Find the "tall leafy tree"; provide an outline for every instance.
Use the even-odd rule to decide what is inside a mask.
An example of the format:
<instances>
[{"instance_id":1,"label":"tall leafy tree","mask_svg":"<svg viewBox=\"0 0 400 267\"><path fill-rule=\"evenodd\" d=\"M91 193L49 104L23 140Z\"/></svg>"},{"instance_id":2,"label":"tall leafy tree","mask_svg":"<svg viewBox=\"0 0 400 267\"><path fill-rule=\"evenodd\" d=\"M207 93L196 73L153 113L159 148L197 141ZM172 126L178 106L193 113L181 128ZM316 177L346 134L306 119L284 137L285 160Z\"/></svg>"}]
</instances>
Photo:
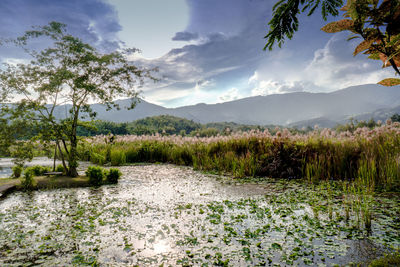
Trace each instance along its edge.
<instances>
[{"instance_id":1,"label":"tall leafy tree","mask_svg":"<svg viewBox=\"0 0 400 267\"><path fill-rule=\"evenodd\" d=\"M368 58L383 61L383 67L392 67L396 74L400 75L400 0L348 0L340 10L344 12L344 19L329 23L321 29L328 33L334 33L342 31L348 31L352 33L349 39L360 38L361 40L354 52L354 56L362 52L368 55ZM286 37L292 39L294 32L298 30L298 15L302 12L308 11L309 16L321 5L322 15L325 20L329 14L336 16L339 14L339 7L343 5L341 0L281 0L273 8L274 12L273 17L269 23L270 28L268 34L264 37L268 40L264 49L272 49L276 41L280 48ZM391 86L400 84L400 79L396 78L387 78L378 83L387 86Z\"/></svg>"},{"instance_id":2,"label":"tall leafy tree","mask_svg":"<svg viewBox=\"0 0 400 267\"><path fill-rule=\"evenodd\" d=\"M132 99L131 109L135 106L138 94L138 89L146 79L156 80L151 75L151 70L139 68L128 61L127 56L133 49L108 53L102 53L92 46L73 36L67 32L66 25L56 22L52 22L45 26L36 27L15 40L14 43L24 48L31 57L30 63L21 63L16 65L6 64L6 68L0 72L0 82L2 102L12 102L14 107L20 107L21 118L29 113L32 117L31 121L35 122L40 125L37 137L44 141L55 140L59 149L66 158L68 165L63 162L69 176L73 177L77 176L77 148L78 144L77 129L82 118L87 117L95 118L96 114L90 108L90 102L104 103L109 109L113 107L120 108L113 101L118 98L127 97ZM38 51L29 48L29 42L38 38L44 38L47 44L50 40L50 46ZM59 105L65 105L68 109L62 119L57 119L55 113Z\"/></svg>"}]
</instances>

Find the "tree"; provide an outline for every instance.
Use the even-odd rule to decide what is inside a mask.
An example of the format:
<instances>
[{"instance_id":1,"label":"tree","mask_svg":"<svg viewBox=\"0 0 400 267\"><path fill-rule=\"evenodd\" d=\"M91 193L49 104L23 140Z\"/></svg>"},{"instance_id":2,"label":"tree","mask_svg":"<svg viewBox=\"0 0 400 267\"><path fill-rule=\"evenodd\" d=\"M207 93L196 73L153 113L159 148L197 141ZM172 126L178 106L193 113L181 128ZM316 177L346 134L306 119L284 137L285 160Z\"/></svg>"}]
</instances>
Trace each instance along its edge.
<instances>
[{"instance_id":1,"label":"tree","mask_svg":"<svg viewBox=\"0 0 400 267\"><path fill-rule=\"evenodd\" d=\"M391 122L400 122L400 114L396 113L397 114L393 114L390 119L393 121Z\"/></svg>"},{"instance_id":2,"label":"tree","mask_svg":"<svg viewBox=\"0 0 400 267\"><path fill-rule=\"evenodd\" d=\"M352 34L349 39L360 38L362 39L354 51L354 56L362 52L368 55L368 58L383 61L383 67L391 67L395 70L396 74L400 75L399 67L400 67L400 0L347 0L347 3L340 10L344 12L344 19L329 23L321 29L328 33L334 33L342 31L350 31ZM311 15L317 7L322 6L322 15L325 21L328 14L336 16L339 14L339 8L342 4L342 0L281 0L273 8L274 13L273 17L269 23L270 29L266 37L268 42L264 48L272 49L276 41L279 47L283 44L285 37L292 39L294 32L298 30L298 14L300 14L300 6L302 6L301 12L309 11L307 15ZM394 78L387 78L378 83L385 86L391 86L400 84L400 79Z\"/></svg>"},{"instance_id":3,"label":"tree","mask_svg":"<svg viewBox=\"0 0 400 267\"><path fill-rule=\"evenodd\" d=\"M3 105L0 110L0 156L9 156L14 157L14 162L18 165L23 165L24 161L33 159L33 146L32 133L36 131L34 123L32 123L30 113L27 113L25 117L22 118L20 115L20 111L19 106L12 108L8 105Z\"/></svg>"},{"instance_id":4,"label":"tree","mask_svg":"<svg viewBox=\"0 0 400 267\"><path fill-rule=\"evenodd\" d=\"M131 49L109 53L102 53L92 46L67 33L65 24L52 22L45 26L37 27L12 41L17 45L25 49L32 59L29 64L21 63L16 65L6 64L5 70L0 71L1 103L12 102L14 107L19 107L19 114L21 118L28 114L32 116L31 121L36 123L40 129L36 136L45 142L54 141L61 154L63 163L68 175L72 177L77 176L77 148L78 144L77 129L81 124L81 119L89 117L93 119L97 114L90 109L90 102L97 102L107 105L109 110L113 107L120 108L113 101L121 97L130 97L132 101L131 109L135 106L138 94L138 89L146 79L156 80L151 75L151 70L139 68L131 64L127 59L127 54L137 50ZM47 44L50 40L50 47L38 51L28 48L28 42L38 38L45 38ZM60 105L68 106L68 111L62 119L56 118L55 113ZM23 100L18 100L16 96L24 96ZM64 154L69 165L65 165Z\"/></svg>"}]
</instances>

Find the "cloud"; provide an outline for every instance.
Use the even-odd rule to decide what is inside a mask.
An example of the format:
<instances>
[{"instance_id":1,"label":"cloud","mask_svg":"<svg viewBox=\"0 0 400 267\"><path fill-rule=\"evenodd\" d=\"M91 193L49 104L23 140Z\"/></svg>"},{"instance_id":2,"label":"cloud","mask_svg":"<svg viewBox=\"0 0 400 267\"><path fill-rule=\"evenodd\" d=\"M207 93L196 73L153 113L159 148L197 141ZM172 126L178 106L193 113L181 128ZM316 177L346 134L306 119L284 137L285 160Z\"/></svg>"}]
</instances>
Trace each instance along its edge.
<instances>
[{"instance_id":1,"label":"cloud","mask_svg":"<svg viewBox=\"0 0 400 267\"><path fill-rule=\"evenodd\" d=\"M345 87L372 83L376 83L385 77L391 76L391 69L380 69L381 62L371 60L366 58L366 56L361 54L353 57L352 53L359 40L350 42L346 41L348 36L344 33L340 33L334 35L323 48L315 51L313 59L303 71L305 79L312 81L318 86L327 88L336 89L345 88Z\"/></svg>"},{"instance_id":2,"label":"cloud","mask_svg":"<svg viewBox=\"0 0 400 267\"><path fill-rule=\"evenodd\" d=\"M197 40L199 37L198 33L194 33L185 31L181 32L177 32L173 38L172 39L172 40L177 41L188 41Z\"/></svg>"},{"instance_id":3,"label":"cloud","mask_svg":"<svg viewBox=\"0 0 400 267\"><path fill-rule=\"evenodd\" d=\"M192 104L198 102L214 103L220 101L226 101L241 97L303 91L322 92L337 90L348 86L377 82L382 78L394 76L391 69L380 70L380 63L369 60L363 55L351 56L356 43L346 41L347 34L329 35L319 30L324 23L319 16L300 16L300 28L292 40L287 40L282 49L277 47L271 52L262 50L265 44L266 25L271 16L273 2L262 0L243 0L239 1L225 0L187 0L190 12L190 20L186 29L175 33L173 40L191 42L185 43L173 42L178 46L162 56L154 59L147 59L135 53L131 59L136 65L149 68L158 67L160 71L155 75L161 78L161 82L147 84L142 88L144 96L153 102L162 103L167 106ZM0 0L0 37L17 37L32 25L44 25L53 20L66 23L70 32L97 47L108 51L123 46L117 35L121 28L115 8L104 0ZM5 52L4 48L0 46L0 56L7 57L2 59L13 63L24 56L19 51Z\"/></svg>"},{"instance_id":4,"label":"cloud","mask_svg":"<svg viewBox=\"0 0 400 267\"><path fill-rule=\"evenodd\" d=\"M221 100L223 102L232 101L240 98L241 96L238 89L236 88L231 88L230 90L226 91L223 95L219 96L219 100Z\"/></svg>"},{"instance_id":5,"label":"cloud","mask_svg":"<svg viewBox=\"0 0 400 267\"><path fill-rule=\"evenodd\" d=\"M18 36L35 25L45 25L52 21L58 21L66 24L70 33L81 38L86 42L106 51L114 50L121 46L121 42L116 35L121 29L115 9L109 4L104 1L98 0L70 0L66 1L62 0L2 0L0 3L0 23L2 26L0 30L0 36L7 38Z\"/></svg>"},{"instance_id":6,"label":"cloud","mask_svg":"<svg viewBox=\"0 0 400 267\"><path fill-rule=\"evenodd\" d=\"M265 1L258 0L234 1L192 1L188 4L191 8L191 23L184 32L189 33L198 33L197 42L172 50L162 57L151 60L139 59L134 62L145 67L159 67L159 75L163 77L161 82L156 86L158 90L165 88L175 88L176 83L197 84L192 90L196 91L202 91L206 94L200 94L203 98L197 101L216 102L222 94L234 87L238 90L242 90L238 85L256 69L260 61L265 60L268 56L266 52L262 50L263 44L265 17L271 4L265 4ZM232 18L231 15L223 15L228 5L239 17ZM144 94L155 89L156 88L144 88ZM200 81L209 81L213 84L202 85ZM182 104L187 104L188 98L182 98ZM240 21L240 28L236 27L235 20ZM178 36L174 37L183 37L189 39L190 36ZM251 23L255 18L258 23ZM226 19L233 23L225 23ZM210 24L210 20L216 23ZM209 5L214 6L211 10ZM204 19L198 20L199 16ZM241 92L242 97L246 95ZM181 88L184 90L189 88Z\"/></svg>"},{"instance_id":7,"label":"cloud","mask_svg":"<svg viewBox=\"0 0 400 267\"><path fill-rule=\"evenodd\" d=\"M255 71L253 75L248 79L248 84L252 87L251 92L252 96L276 94L286 93L299 92L309 91L316 86L310 82L304 81L281 81L270 79L262 79L258 71Z\"/></svg>"}]
</instances>

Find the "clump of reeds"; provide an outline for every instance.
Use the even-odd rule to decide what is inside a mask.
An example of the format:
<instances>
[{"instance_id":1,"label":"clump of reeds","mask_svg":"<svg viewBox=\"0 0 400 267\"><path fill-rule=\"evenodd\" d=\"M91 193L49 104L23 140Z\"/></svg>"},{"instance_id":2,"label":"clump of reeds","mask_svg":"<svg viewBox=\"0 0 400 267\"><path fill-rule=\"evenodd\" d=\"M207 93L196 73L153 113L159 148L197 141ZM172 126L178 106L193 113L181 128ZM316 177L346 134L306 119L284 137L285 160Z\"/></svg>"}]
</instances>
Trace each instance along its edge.
<instances>
[{"instance_id":1,"label":"clump of reeds","mask_svg":"<svg viewBox=\"0 0 400 267\"><path fill-rule=\"evenodd\" d=\"M307 134L291 134L289 130L277 131L275 135L271 135L268 130L264 131L237 132L230 135L207 137L192 137L151 135L147 136L116 136L112 143L106 143L103 135L86 139L80 150L83 159L99 164L104 164L109 162L113 165L138 162L164 162L192 166L197 169L222 173L229 173L237 177L250 176L261 176L289 178L305 178L313 182L317 182L321 180L346 180L353 181L357 179L369 188L380 188L390 190L396 189L400 183L400 123L394 123L377 127L373 129L365 128L360 128L353 132L344 132L340 133L327 129L314 131Z\"/></svg>"}]
</instances>

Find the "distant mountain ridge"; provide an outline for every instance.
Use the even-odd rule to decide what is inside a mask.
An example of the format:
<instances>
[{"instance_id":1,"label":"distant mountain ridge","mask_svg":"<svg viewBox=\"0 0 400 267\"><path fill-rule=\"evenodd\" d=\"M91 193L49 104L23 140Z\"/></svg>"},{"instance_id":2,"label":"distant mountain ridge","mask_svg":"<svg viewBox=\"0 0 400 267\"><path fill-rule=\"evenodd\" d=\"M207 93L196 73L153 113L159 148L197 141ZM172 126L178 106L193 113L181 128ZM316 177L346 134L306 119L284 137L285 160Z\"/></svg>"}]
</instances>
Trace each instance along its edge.
<instances>
[{"instance_id":1,"label":"distant mountain ridge","mask_svg":"<svg viewBox=\"0 0 400 267\"><path fill-rule=\"evenodd\" d=\"M218 104L200 104L175 108L167 108L147 102L143 100L132 110L127 110L123 107L129 107L130 100L120 100L116 101L121 107L120 111L115 109L107 111L104 105L96 104L92 105L92 109L97 112L97 119L116 122L128 122L147 117L162 115L170 115L188 119L199 123L222 122L234 122L244 124L268 125L272 124L287 126L291 125L304 126L312 122L332 125L336 123L341 123L351 117L355 118L369 116L379 119L377 115L380 109L382 114L391 115L390 113L400 109L400 86L388 87L372 84L355 86L329 93L317 93L301 92L250 97ZM60 106L56 113L60 116L69 108Z\"/></svg>"}]
</instances>

